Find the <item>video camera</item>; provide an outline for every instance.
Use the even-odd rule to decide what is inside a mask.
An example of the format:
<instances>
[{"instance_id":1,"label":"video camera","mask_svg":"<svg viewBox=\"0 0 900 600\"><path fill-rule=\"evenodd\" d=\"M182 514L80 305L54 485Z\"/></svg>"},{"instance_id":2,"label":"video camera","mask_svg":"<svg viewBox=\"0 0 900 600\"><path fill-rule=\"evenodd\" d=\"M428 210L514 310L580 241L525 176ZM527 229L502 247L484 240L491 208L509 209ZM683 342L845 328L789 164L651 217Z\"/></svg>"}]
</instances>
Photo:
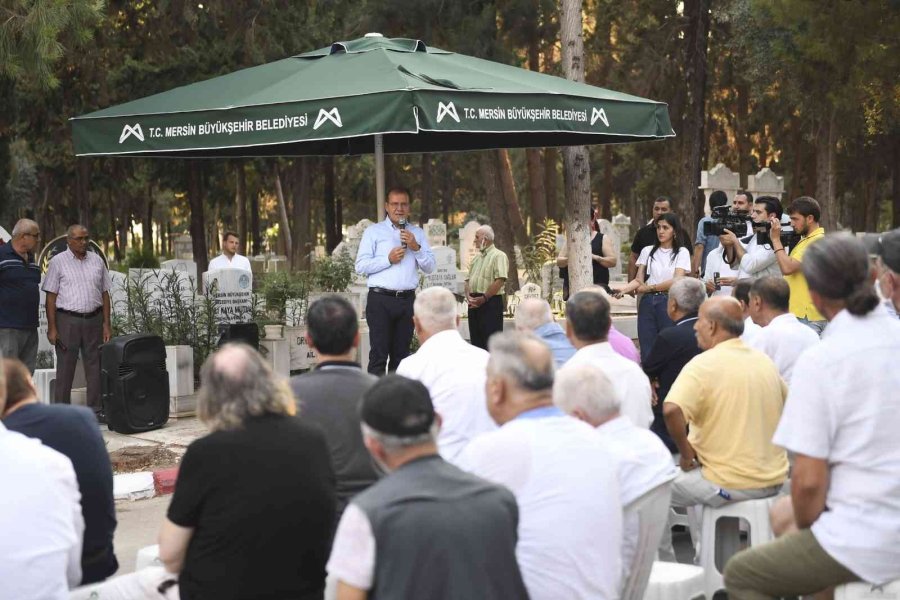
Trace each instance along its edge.
<instances>
[{"instance_id":1,"label":"video camera","mask_svg":"<svg viewBox=\"0 0 900 600\"><path fill-rule=\"evenodd\" d=\"M796 233L790 223L782 221L782 227L780 235L780 239L783 247L788 248L793 248L800 240L800 235ZM758 223L751 223L752 230L757 236L757 243L761 245L767 245L771 246L771 238L770 234L771 226L770 222Z\"/></svg>"},{"instance_id":2,"label":"video camera","mask_svg":"<svg viewBox=\"0 0 900 600\"><path fill-rule=\"evenodd\" d=\"M729 210L729 206L712 207L711 216L712 221L703 223L703 236L718 236L723 235L727 229L742 238L747 229L747 222L751 221L750 215L746 213L733 212Z\"/></svg>"}]
</instances>

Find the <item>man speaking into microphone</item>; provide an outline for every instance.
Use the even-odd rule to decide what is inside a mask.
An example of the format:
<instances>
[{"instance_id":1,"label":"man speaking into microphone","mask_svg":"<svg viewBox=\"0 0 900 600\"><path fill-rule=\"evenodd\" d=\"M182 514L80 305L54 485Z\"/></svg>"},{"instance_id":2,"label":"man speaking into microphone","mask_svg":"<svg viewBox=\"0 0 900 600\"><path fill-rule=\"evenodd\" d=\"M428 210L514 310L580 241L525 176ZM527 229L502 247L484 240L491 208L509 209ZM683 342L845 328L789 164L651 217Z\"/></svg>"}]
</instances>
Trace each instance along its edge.
<instances>
[{"instance_id":1,"label":"man speaking into microphone","mask_svg":"<svg viewBox=\"0 0 900 600\"><path fill-rule=\"evenodd\" d=\"M409 347L413 332L413 307L420 270L427 274L434 270L435 260L423 230L408 223L410 207L410 193L406 188L394 187L389 190L384 207L387 215L383 221L366 228L360 243L355 265L356 271L367 276L368 290L366 316L370 338L368 372L379 376L384 375L386 364L390 372L395 371L401 360L409 355Z\"/></svg>"}]
</instances>

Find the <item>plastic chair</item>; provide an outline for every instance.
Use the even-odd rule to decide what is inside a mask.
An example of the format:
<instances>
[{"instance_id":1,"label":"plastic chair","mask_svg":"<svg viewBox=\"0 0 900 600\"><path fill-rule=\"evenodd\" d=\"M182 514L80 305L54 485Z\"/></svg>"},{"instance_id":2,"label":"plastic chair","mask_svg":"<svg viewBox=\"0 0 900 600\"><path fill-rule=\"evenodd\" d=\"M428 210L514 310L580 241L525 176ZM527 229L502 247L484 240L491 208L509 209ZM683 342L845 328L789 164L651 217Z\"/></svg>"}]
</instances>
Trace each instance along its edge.
<instances>
[{"instance_id":1,"label":"plastic chair","mask_svg":"<svg viewBox=\"0 0 900 600\"><path fill-rule=\"evenodd\" d=\"M678 563L657 561L653 563L643 600L693 600L705 597L704 587L705 585L704 570L696 566Z\"/></svg>"},{"instance_id":2,"label":"plastic chair","mask_svg":"<svg viewBox=\"0 0 900 600\"><path fill-rule=\"evenodd\" d=\"M631 562L627 567L621 600L641 600L648 582L654 559L667 523L672 483L668 481L647 492L624 508L624 522L628 523L630 517L633 522L636 516L637 537Z\"/></svg>"},{"instance_id":3,"label":"plastic chair","mask_svg":"<svg viewBox=\"0 0 900 600\"><path fill-rule=\"evenodd\" d=\"M716 508L705 506L703 510L701 533L700 564L705 573L705 589L707 598L712 598L717 591L724 590L724 584L722 572L726 563L740 548L739 524L723 530L721 536L717 531L717 524L720 519L728 517L746 520L749 525L748 540L750 547L769 541L773 538L769 517L769 511L775 497L762 499L733 502ZM719 562L715 559L719 556Z\"/></svg>"},{"instance_id":4,"label":"plastic chair","mask_svg":"<svg viewBox=\"0 0 900 600\"><path fill-rule=\"evenodd\" d=\"M851 583L842 585L836 587L834 596L835 600L891 600L900 597L900 580L897 580L883 585L877 586L866 583Z\"/></svg>"},{"instance_id":5,"label":"plastic chair","mask_svg":"<svg viewBox=\"0 0 900 600\"><path fill-rule=\"evenodd\" d=\"M152 545L141 548L137 553L135 564L135 571L138 571L149 566L163 566L159 558L159 545Z\"/></svg>"}]
</instances>

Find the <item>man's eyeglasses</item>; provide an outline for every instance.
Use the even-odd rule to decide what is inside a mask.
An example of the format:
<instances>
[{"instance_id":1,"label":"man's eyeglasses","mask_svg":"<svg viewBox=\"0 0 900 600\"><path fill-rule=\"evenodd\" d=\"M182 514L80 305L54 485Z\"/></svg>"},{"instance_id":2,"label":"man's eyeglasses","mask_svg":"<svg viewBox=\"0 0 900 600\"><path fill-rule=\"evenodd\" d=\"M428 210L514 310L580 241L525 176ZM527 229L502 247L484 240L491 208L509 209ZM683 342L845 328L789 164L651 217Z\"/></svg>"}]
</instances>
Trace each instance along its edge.
<instances>
[{"instance_id":1,"label":"man's eyeglasses","mask_svg":"<svg viewBox=\"0 0 900 600\"><path fill-rule=\"evenodd\" d=\"M85 242L91 241L89 236L80 236L78 237L74 237L68 238L74 241Z\"/></svg>"}]
</instances>

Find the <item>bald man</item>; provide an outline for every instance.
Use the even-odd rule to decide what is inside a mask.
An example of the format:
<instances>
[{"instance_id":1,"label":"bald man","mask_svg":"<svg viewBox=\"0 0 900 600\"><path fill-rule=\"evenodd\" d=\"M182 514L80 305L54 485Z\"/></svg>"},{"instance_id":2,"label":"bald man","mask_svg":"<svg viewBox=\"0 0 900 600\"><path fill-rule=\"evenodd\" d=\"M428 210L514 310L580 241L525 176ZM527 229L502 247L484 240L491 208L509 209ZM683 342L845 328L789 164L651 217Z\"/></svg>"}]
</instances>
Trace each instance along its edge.
<instances>
[{"instance_id":1,"label":"bald man","mask_svg":"<svg viewBox=\"0 0 900 600\"><path fill-rule=\"evenodd\" d=\"M14 226L9 244L0 245L0 356L19 359L27 366L30 372L34 372L38 347L38 333L41 271L35 260L35 254L40 236L39 228L36 222L28 219L21 219Z\"/></svg>"},{"instance_id":2,"label":"bald man","mask_svg":"<svg viewBox=\"0 0 900 600\"><path fill-rule=\"evenodd\" d=\"M773 361L766 355L745 345L740 338L743 328L743 317L740 303L731 297L712 297L701 305L695 329L699 346L704 351L689 362L678 376L664 402L663 411L668 430L680 453L681 472L674 482L672 504L678 506L706 505L720 506L728 502L776 496L784 481L789 467L785 451L771 442L783 410L787 389ZM692 432L686 433L689 424Z\"/></svg>"}]
</instances>

